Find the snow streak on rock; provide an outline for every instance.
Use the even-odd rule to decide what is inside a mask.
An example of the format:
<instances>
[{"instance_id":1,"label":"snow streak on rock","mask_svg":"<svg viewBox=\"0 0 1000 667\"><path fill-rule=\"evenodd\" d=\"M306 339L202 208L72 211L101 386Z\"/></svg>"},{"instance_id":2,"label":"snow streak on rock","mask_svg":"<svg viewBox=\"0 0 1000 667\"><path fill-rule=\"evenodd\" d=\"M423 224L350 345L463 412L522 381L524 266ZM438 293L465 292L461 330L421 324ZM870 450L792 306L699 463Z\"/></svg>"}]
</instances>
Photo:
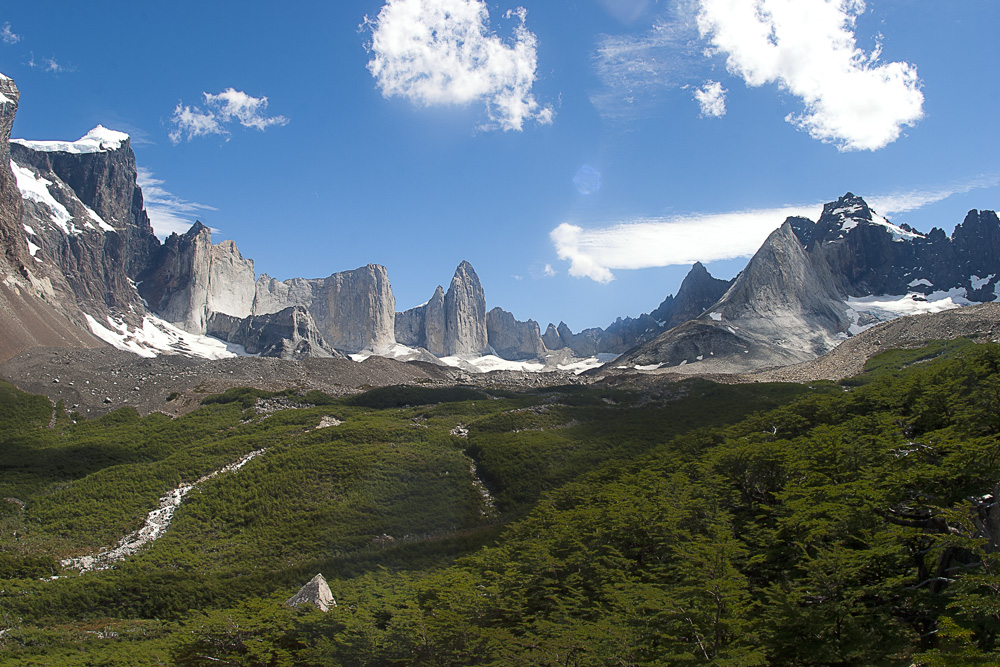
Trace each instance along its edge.
<instances>
[{"instance_id":1,"label":"snow streak on rock","mask_svg":"<svg viewBox=\"0 0 1000 667\"><path fill-rule=\"evenodd\" d=\"M69 569L78 569L81 573L109 569L116 563L136 554L141 548L162 536L169 527L175 511L188 493L206 481L225 473L236 472L254 458L263 454L267 450L261 449L250 453L239 460L200 478L192 484L179 486L160 498L157 508L148 513L144 526L137 531L125 536L113 549L103 550L95 555L60 560L61 567Z\"/></svg>"}]
</instances>

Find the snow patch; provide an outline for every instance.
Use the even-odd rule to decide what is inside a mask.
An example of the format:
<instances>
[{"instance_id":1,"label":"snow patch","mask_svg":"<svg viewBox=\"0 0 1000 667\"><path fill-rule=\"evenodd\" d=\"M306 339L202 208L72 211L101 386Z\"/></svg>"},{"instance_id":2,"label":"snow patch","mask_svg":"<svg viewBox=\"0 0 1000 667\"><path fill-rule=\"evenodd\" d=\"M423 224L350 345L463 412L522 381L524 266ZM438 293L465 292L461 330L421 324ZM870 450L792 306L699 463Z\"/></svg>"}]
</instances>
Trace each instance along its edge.
<instances>
[{"instance_id":1,"label":"snow patch","mask_svg":"<svg viewBox=\"0 0 1000 667\"><path fill-rule=\"evenodd\" d=\"M908 287L925 286L929 287L933 287L933 284L929 280L921 278L922 279L916 279L908 283Z\"/></svg>"},{"instance_id":2,"label":"snow patch","mask_svg":"<svg viewBox=\"0 0 1000 667\"><path fill-rule=\"evenodd\" d=\"M912 231L908 231L891 223L883 217L873 213L872 218L872 222L886 228L893 236L893 242L899 242L910 241L919 238L925 238L925 235Z\"/></svg>"},{"instance_id":3,"label":"snow patch","mask_svg":"<svg viewBox=\"0 0 1000 667\"><path fill-rule=\"evenodd\" d=\"M650 371L655 370L662 367L663 363L655 363L657 364L643 365L636 365L635 368L636 370L645 371Z\"/></svg>"},{"instance_id":4,"label":"snow patch","mask_svg":"<svg viewBox=\"0 0 1000 667\"><path fill-rule=\"evenodd\" d=\"M76 234L80 232L72 225L72 217L67 209L52 196L48 189L52 182L37 176L29 169L21 167L11 159L10 166L17 182L17 186L23 198L47 206L50 210L51 220L67 234Z\"/></svg>"},{"instance_id":5,"label":"snow patch","mask_svg":"<svg viewBox=\"0 0 1000 667\"><path fill-rule=\"evenodd\" d=\"M30 254L33 257L38 261L42 261L36 257L36 253L40 250L40 247L34 244L30 239L26 237L26 239Z\"/></svg>"},{"instance_id":6,"label":"snow patch","mask_svg":"<svg viewBox=\"0 0 1000 667\"><path fill-rule=\"evenodd\" d=\"M722 321L723 317L721 313L717 312L713 312L709 313L709 315L712 320L717 321L717 322Z\"/></svg>"},{"instance_id":7,"label":"snow patch","mask_svg":"<svg viewBox=\"0 0 1000 667\"><path fill-rule=\"evenodd\" d=\"M210 359L220 359L241 356L250 356L242 346L231 344L209 336L194 334L184 331L153 315L146 315L143 319L142 329L130 329L124 322L115 320L108 315L106 327L87 313L86 318L90 329L94 335L117 348L143 357L150 358L163 354L172 354Z\"/></svg>"},{"instance_id":8,"label":"snow patch","mask_svg":"<svg viewBox=\"0 0 1000 667\"><path fill-rule=\"evenodd\" d=\"M946 291L941 290L922 296L913 294L852 297L846 301L848 308L847 314L852 320L849 330L850 334L855 335L879 323L905 316L940 312L972 304L967 297L967 291L963 288L954 288Z\"/></svg>"},{"instance_id":9,"label":"snow patch","mask_svg":"<svg viewBox=\"0 0 1000 667\"><path fill-rule=\"evenodd\" d=\"M577 375L592 369L597 368L611 361L620 356L614 353L598 353L597 355L582 359L576 360L563 364L557 364L556 368L561 371L571 372Z\"/></svg>"},{"instance_id":10,"label":"snow patch","mask_svg":"<svg viewBox=\"0 0 1000 667\"><path fill-rule=\"evenodd\" d=\"M78 140L73 142L59 141L30 141L22 139L11 139L12 142L36 151L47 152L61 152L77 154L104 152L118 150L130 138L128 134L108 129L99 125Z\"/></svg>"},{"instance_id":11,"label":"snow patch","mask_svg":"<svg viewBox=\"0 0 1000 667\"><path fill-rule=\"evenodd\" d=\"M443 357L438 360L448 366L470 370L470 365L472 370L485 373L496 370L504 370L537 372L545 368L545 364L535 361L510 361L494 355L486 355L478 358L466 359L455 356Z\"/></svg>"},{"instance_id":12,"label":"snow patch","mask_svg":"<svg viewBox=\"0 0 1000 667\"><path fill-rule=\"evenodd\" d=\"M970 283L974 291L975 290L979 290L995 277L995 274L991 274L985 278L981 278L976 275L970 276Z\"/></svg>"}]
</instances>

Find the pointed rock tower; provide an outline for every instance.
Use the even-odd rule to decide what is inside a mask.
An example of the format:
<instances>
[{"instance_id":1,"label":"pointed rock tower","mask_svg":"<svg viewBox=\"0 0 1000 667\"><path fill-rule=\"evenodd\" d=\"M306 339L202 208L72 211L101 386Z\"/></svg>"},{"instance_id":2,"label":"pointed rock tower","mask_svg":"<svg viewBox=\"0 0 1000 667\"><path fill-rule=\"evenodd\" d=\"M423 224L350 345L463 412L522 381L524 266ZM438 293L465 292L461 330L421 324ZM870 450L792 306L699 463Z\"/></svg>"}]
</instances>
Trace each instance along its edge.
<instances>
[{"instance_id":1,"label":"pointed rock tower","mask_svg":"<svg viewBox=\"0 0 1000 667\"><path fill-rule=\"evenodd\" d=\"M319 573L299 590L296 594L287 600L286 604L290 606L296 607L302 604L311 604L321 611L326 612L332 607L337 606L327 582L321 573Z\"/></svg>"}]
</instances>

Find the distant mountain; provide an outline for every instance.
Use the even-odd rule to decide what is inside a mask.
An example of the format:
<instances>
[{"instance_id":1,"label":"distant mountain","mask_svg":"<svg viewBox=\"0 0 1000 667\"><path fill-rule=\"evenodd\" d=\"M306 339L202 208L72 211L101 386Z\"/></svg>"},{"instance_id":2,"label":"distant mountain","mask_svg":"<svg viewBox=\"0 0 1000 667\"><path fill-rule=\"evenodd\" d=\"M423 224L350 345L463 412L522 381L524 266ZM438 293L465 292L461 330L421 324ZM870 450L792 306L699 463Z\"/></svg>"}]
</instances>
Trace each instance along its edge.
<instances>
[{"instance_id":1,"label":"distant mountain","mask_svg":"<svg viewBox=\"0 0 1000 667\"><path fill-rule=\"evenodd\" d=\"M734 372L806 361L827 352L843 340L876 323L904 315L938 311L961 305L998 300L1000 271L1000 221L993 211L971 211L950 237L937 227L925 235L905 226L897 226L872 211L862 198L849 193L826 205L818 221L792 217L772 233L725 294L703 314L629 350L612 364L621 367L674 367L689 372Z\"/></svg>"}]
</instances>

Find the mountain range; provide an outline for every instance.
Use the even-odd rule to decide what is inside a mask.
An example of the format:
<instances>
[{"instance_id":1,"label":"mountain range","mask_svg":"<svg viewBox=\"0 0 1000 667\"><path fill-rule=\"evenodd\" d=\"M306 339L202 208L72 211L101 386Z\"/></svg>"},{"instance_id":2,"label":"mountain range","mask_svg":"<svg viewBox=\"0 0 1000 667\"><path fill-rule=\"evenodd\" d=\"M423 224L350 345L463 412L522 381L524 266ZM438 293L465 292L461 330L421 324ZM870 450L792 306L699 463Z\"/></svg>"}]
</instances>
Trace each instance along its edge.
<instances>
[{"instance_id":1,"label":"mountain range","mask_svg":"<svg viewBox=\"0 0 1000 667\"><path fill-rule=\"evenodd\" d=\"M231 239L213 245L210 229L198 221L184 235L173 234L160 243L145 210L129 136L100 126L73 142L9 139L20 95L12 79L0 75L0 328L0 361L33 346L96 347L109 343L144 356L170 353L214 358L243 354L294 359L377 355L475 368L475 360L490 356L550 370L590 357L589 368L614 357L605 371L670 369L685 372L732 372L797 363L822 355L849 337L878 322L900 316L995 300L1000 296L1000 222L992 211L971 211L949 237L939 228L925 234L884 219L851 192L826 205L818 221L791 217L773 232L739 275L731 281L715 279L697 262L677 291L648 313L574 334L564 322L542 328L498 307L487 311L485 291L472 265L462 260L447 287L437 286L426 303L398 313L386 267L373 264L324 277L278 280L260 273Z\"/></svg>"}]
</instances>

